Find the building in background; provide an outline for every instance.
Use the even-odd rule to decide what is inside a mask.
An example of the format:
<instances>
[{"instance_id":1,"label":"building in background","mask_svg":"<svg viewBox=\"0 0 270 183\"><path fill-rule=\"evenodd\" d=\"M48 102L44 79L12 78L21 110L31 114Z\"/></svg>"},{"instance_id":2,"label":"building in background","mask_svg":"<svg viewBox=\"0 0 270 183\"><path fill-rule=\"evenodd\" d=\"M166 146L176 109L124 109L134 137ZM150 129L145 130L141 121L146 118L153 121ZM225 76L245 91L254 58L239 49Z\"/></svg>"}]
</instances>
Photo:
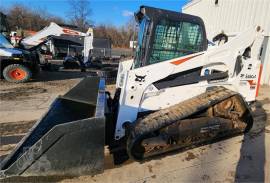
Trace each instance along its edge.
<instances>
[{"instance_id":1,"label":"building in background","mask_svg":"<svg viewBox=\"0 0 270 183\"><path fill-rule=\"evenodd\" d=\"M223 32L231 38L239 33L252 26L258 25L262 27L264 31L263 51L262 54L263 70L261 78L261 83L270 85L270 0L193 0L182 7L182 13L192 14L201 17L204 21L206 29L208 39L212 41L212 38L218 34Z\"/></svg>"}]
</instances>

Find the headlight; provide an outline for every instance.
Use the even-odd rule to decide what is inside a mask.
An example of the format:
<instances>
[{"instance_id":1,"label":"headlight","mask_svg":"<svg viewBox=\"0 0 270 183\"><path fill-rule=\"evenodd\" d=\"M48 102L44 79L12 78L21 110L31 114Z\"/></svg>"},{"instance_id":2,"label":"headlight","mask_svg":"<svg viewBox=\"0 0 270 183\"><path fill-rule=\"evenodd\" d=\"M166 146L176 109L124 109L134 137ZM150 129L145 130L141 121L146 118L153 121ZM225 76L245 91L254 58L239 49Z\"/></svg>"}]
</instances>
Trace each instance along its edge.
<instances>
[{"instance_id":1,"label":"headlight","mask_svg":"<svg viewBox=\"0 0 270 183\"><path fill-rule=\"evenodd\" d=\"M19 60L23 59L23 55L21 54L12 54L12 59L15 60Z\"/></svg>"}]
</instances>

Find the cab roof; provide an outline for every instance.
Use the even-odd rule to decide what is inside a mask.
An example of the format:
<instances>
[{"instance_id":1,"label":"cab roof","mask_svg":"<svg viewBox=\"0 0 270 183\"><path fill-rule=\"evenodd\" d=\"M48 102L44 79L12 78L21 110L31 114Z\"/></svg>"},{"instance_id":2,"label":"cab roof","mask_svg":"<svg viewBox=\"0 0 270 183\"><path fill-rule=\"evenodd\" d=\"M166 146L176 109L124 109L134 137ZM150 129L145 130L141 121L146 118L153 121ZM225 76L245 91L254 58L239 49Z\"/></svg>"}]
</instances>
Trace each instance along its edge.
<instances>
[{"instance_id":1,"label":"cab roof","mask_svg":"<svg viewBox=\"0 0 270 183\"><path fill-rule=\"evenodd\" d=\"M200 17L183 13L174 11L157 8L146 6L142 5L144 6L140 6L139 12L135 13L135 18L138 23L140 23L142 19L146 16L152 20L155 21L161 20L160 19L165 17L169 19L178 20L184 20L186 21L195 23L200 24L204 26L203 20Z\"/></svg>"}]
</instances>

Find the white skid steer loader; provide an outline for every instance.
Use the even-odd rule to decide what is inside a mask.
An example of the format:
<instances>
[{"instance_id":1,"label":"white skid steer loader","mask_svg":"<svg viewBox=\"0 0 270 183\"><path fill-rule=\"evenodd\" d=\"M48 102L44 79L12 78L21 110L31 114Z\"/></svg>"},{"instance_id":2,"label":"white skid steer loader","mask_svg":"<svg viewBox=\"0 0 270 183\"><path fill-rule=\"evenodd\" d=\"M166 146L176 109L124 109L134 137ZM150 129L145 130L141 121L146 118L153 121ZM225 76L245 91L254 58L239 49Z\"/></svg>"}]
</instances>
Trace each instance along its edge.
<instances>
[{"instance_id":1,"label":"white skid steer loader","mask_svg":"<svg viewBox=\"0 0 270 183\"><path fill-rule=\"evenodd\" d=\"M105 81L101 78L86 78L66 94L57 98L43 118L37 122L26 137L19 143L15 149L1 164L1 177L17 175L70 175L95 174L103 170L104 152L104 146L107 145L114 158L115 164L120 164L130 158L140 161L147 158L177 149L181 149L209 143L246 132L252 127L253 120L248 103L255 100L259 88L261 65L260 56L261 50L258 50L262 42L262 31L259 26L247 30L222 45L208 49L205 28L202 19L198 17L181 13L149 7L141 6L135 17L139 25L138 46L134 60L125 61L120 63L118 71L115 95L112 99L109 93L105 91Z\"/></svg>"}]
</instances>

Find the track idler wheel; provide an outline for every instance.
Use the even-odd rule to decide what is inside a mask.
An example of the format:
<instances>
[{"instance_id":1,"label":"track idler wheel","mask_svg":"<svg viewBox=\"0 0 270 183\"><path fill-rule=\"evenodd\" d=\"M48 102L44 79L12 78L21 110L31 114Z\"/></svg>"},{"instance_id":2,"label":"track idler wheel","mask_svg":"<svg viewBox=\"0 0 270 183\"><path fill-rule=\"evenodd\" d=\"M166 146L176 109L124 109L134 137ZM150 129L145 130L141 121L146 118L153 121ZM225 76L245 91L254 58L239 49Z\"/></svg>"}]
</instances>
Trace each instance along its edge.
<instances>
[{"instance_id":1,"label":"track idler wheel","mask_svg":"<svg viewBox=\"0 0 270 183\"><path fill-rule=\"evenodd\" d=\"M144 139L148 139L147 138L146 136L140 136L136 138L133 137L133 135L130 135L127 141L127 150L129 157L133 157L131 158L138 160L143 160L144 158L145 149L141 144Z\"/></svg>"}]
</instances>

